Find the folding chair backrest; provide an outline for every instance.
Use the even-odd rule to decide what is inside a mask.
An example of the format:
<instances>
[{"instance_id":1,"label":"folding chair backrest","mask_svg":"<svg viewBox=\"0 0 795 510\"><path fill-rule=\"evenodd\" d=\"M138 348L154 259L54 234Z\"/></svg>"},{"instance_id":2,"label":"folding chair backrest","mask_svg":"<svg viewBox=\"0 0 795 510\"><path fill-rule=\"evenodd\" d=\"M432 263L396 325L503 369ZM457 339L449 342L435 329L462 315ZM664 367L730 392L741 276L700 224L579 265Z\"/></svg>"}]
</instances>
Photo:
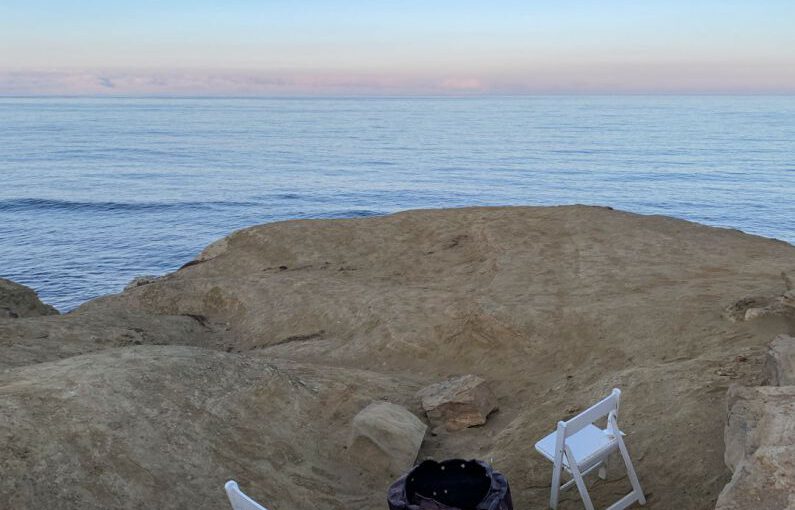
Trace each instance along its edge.
<instances>
[{"instance_id":1,"label":"folding chair backrest","mask_svg":"<svg viewBox=\"0 0 795 510\"><path fill-rule=\"evenodd\" d=\"M616 388L612 390L611 394L607 397L586 410L565 422L565 437L571 436L597 420L608 415L613 411L617 412L620 398L620 390Z\"/></svg>"},{"instance_id":2,"label":"folding chair backrest","mask_svg":"<svg viewBox=\"0 0 795 510\"><path fill-rule=\"evenodd\" d=\"M236 482L229 480L224 487L225 489L233 510L267 510L266 508L260 505L240 490Z\"/></svg>"}]
</instances>

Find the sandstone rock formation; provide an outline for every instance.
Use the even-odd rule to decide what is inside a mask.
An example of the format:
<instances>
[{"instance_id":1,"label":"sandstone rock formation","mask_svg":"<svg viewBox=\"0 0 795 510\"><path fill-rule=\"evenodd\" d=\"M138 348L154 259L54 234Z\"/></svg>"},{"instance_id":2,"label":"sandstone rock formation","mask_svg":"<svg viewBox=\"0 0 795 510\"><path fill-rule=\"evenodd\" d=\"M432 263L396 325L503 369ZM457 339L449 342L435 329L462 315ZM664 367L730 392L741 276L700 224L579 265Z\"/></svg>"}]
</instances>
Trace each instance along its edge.
<instances>
[{"instance_id":1,"label":"sandstone rock formation","mask_svg":"<svg viewBox=\"0 0 795 510\"><path fill-rule=\"evenodd\" d=\"M795 290L787 290L782 297L782 303L786 306L791 308L795 308Z\"/></svg>"},{"instance_id":2,"label":"sandstone rock formation","mask_svg":"<svg viewBox=\"0 0 795 510\"><path fill-rule=\"evenodd\" d=\"M752 387L732 386L728 392L727 406L728 416L725 431L726 450L724 455L727 466L733 471L733 477L722 491L715 510L768 510L795 509L795 403L795 338L785 335L778 335L770 344L764 366L765 373L764 382L767 386Z\"/></svg>"},{"instance_id":3,"label":"sandstone rock formation","mask_svg":"<svg viewBox=\"0 0 795 510\"><path fill-rule=\"evenodd\" d=\"M376 402L369 405L354 417L348 452L353 463L370 468L377 465L380 470L386 470L391 476L397 476L413 466L423 441L427 426L408 410L401 406L386 402Z\"/></svg>"},{"instance_id":4,"label":"sandstone rock formation","mask_svg":"<svg viewBox=\"0 0 795 510\"><path fill-rule=\"evenodd\" d=\"M785 289L783 293L773 295L749 296L739 300L726 307L725 311L726 317L733 321L750 321L763 317L781 315L791 317L795 316L795 290L792 289L792 280L786 272L782 272L781 275Z\"/></svg>"},{"instance_id":5,"label":"sandstone rock formation","mask_svg":"<svg viewBox=\"0 0 795 510\"><path fill-rule=\"evenodd\" d=\"M795 338L787 335L779 335L771 343L768 350L765 365L765 384L773 386L786 386L795 385Z\"/></svg>"},{"instance_id":6,"label":"sandstone rock formation","mask_svg":"<svg viewBox=\"0 0 795 510\"><path fill-rule=\"evenodd\" d=\"M423 408L432 426L437 429L445 429L450 432L485 424L488 416L497 409L497 398L488 386L485 379L474 375L464 375L425 387L417 393Z\"/></svg>"},{"instance_id":7,"label":"sandstone rock formation","mask_svg":"<svg viewBox=\"0 0 795 510\"><path fill-rule=\"evenodd\" d=\"M776 387L772 386L750 387L733 386L730 390L728 400L728 418L725 435L726 446L725 461L735 474L721 493L715 510L780 510L795 509L795 409L795 386Z\"/></svg>"},{"instance_id":8,"label":"sandstone rock formation","mask_svg":"<svg viewBox=\"0 0 795 510\"><path fill-rule=\"evenodd\" d=\"M487 380L501 407L483 426L425 438L419 457L490 459L509 479L516 508L546 509L551 466L531 449L570 408L585 408L616 386L622 387L622 426L631 438L630 449L652 509L711 509L731 475L723 463L724 396L730 384L759 385L768 341L776 334L795 331L795 317L787 311L732 323L720 311L744 296L784 296L781 273L795 274L795 248L786 243L663 217L643 216L600 208L576 206L547 208L479 208L407 212L379 218L284 222L243 229L208 247L194 262L156 281L92 301L64 315L0 320L0 500L12 508L193 508L197 510L227 508L222 484L232 477L269 508L301 510L383 508L391 473L376 463L354 462L346 452L356 414L373 401L388 401L421 416L416 391L459 374L476 373ZM590 492L597 507L613 501L626 479L596 483ZM560 510L582 508L577 496L567 492Z\"/></svg>"},{"instance_id":9,"label":"sandstone rock formation","mask_svg":"<svg viewBox=\"0 0 795 510\"><path fill-rule=\"evenodd\" d=\"M35 292L31 289L25 286L6 279L0 278L0 319L5 318L33 317L45 315L54 315L59 313L54 307L45 304L41 302Z\"/></svg>"},{"instance_id":10,"label":"sandstone rock formation","mask_svg":"<svg viewBox=\"0 0 795 510\"><path fill-rule=\"evenodd\" d=\"M0 508L17 509L37 508L34 502L48 501L51 508L97 510L150 507L159 509L226 508L223 493L218 484L233 478L245 484L253 496L273 508L343 509L343 500L362 497L358 473L371 469L371 463L341 463L349 430L327 426L339 417L350 420L368 399L411 391L398 380L358 371L315 367L273 360L257 354L241 355L194 347L149 345L118 348L0 372L0 496ZM387 483L390 477L382 475L380 483Z\"/></svg>"}]
</instances>

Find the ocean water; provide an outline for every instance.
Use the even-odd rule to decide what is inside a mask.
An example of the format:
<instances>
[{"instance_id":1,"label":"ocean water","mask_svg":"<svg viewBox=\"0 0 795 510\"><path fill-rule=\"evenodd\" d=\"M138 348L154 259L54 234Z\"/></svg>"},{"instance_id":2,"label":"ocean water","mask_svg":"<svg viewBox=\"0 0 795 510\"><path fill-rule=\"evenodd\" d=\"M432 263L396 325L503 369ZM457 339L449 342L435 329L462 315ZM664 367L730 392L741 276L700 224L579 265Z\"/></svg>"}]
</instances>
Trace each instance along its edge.
<instances>
[{"instance_id":1,"label":"ocean water","mask_svg":"<svg viewBox=\"0 0 795 510\"><path fill-rule=\"evenodd\" d=\"M97 295L120 291L135 275L168 273L191 259L206 245L236 229L254 224L294 218L328 218L378 215L406 209L490 205L600 204L642 213L664 214L795 242L795 97L629 97L403 98L331 99L246 99L0 98L0 275L36 288L43 300L65 311Z\"/></svg>"}]
</instances>

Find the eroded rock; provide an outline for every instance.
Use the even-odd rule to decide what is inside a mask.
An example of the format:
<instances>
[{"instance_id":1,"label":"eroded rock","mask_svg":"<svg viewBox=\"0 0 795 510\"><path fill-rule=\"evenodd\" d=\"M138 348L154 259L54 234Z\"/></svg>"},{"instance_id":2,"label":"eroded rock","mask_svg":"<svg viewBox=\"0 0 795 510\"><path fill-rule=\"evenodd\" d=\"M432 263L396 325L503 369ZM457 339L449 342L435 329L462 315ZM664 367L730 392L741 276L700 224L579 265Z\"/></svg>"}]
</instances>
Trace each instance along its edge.
<instances>
[{"instance_id":1,"label":"eroded rock","mask_svg":"<svg viewBox=\"0 0 795 510\"><path fill-rule=\"evenodd\" d=\"M724 309L724 313L727 318L733 322L750 321L765 317L791 313L793 306L788 300L788 294L781 294L783 295L768 297L750 297L741 299Z\"/></svg>"},{"instance_id":2,"label":"eroded rock","mask_svg":"<svg viewBox=\"0 0 795 510\"><path fill-rule=\"evenodd\" d=\"M7 279L0 278L0 318L15 318L32 317L48 315L55 315L59 313L55 308L49 305L42 303L35 292L30 288Z\"/></svg>"},{"instance_id":3,"label":"eroded rock","mask_svg":"<svg viewBox=\"0 0 795 510\"><path fill-rule=\"evenodd\" d=\"M768 350L765 363L765 384L773 386L782 386L795 385L795 337L784 335L779 335L771 343Z\"/></svg>"},{"instance_id":4,"label":"eroded rock","mask_svg":"<svg viewBox=\"0 0 795 510\"><path fill-rule=\"evenodd\" d=\"M788 291L784 293L782 301L784 305L793 308L795 308L795 290L788 290Z\"/></svg>"},{"instance_id":5,"label":"eroded rock","mask_svg":"<svg viewBox=\"0 0 795 510\"><path fill-rule=\"evenodd\" d=\"M417 395L421 400L422 406L434 429L445 429L450 432L485 424L489 415L498 408L496 396L488 386L486 380L475 375L465 375L434 384L420 390Z\"/></svg>"},{"instance_id":6,"label":"eroded rock","mask_svg":"<svg viewBox=\"0 0 795 510\"><path fill-rule=\"evenodd\" d=\"M770 386L754 387L732 386L728 392L728 418L725 430L725 462L734 473L731 480L725 487L718 498L716 510L778 510L795 508L795 422L792 418L795 413L795 386L775 387Z\"/></svg>"},{"instance_id":7,"label":"eroded rock","mask_svg":"<svg viewBox=\"0 0 795 510\"><path fill-rule=\"evenodd\" d=\"M427 427L422 421L404 407L387 402L374 402L362 410L354 417L348 450L351 460L369 471L386 471L391 476L398 475L411 467L416 459L423 441Z\"/></svg>"},{"instance_id":8,"label":"eroded rock","mask_svg":"<svg viewBox=\"0 0 795 510\"><path fill-rule=\"evenodd\" d=\"M789 289L782 294L770 296L750 296L739 300L724 308L724 316L733 322L750 321L764 317L780 315L787 315L792 316L795 311L795 290Z\"/></svg>"}]
</instances>

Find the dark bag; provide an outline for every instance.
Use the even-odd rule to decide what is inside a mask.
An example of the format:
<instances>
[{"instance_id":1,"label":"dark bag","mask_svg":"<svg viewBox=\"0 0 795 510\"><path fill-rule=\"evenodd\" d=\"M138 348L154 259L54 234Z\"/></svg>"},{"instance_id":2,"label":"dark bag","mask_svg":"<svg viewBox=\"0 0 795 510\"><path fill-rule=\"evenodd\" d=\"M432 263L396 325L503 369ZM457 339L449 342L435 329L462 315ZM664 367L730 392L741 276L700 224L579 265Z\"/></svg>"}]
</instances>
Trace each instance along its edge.
<instances>
[{"instance_id":1,"label":"dark bag","mask_svg":"<svg viewBox=\"0 0 795 510\"><path fill-rule=\"evenodd\" d=\"M427 460L415 467L391 485L388 495L389 510L513 510L509 484L503 475L484 462L476 460L465 461L460 459L452 459L441 462Z\"/></svg>"}]
</instances>

